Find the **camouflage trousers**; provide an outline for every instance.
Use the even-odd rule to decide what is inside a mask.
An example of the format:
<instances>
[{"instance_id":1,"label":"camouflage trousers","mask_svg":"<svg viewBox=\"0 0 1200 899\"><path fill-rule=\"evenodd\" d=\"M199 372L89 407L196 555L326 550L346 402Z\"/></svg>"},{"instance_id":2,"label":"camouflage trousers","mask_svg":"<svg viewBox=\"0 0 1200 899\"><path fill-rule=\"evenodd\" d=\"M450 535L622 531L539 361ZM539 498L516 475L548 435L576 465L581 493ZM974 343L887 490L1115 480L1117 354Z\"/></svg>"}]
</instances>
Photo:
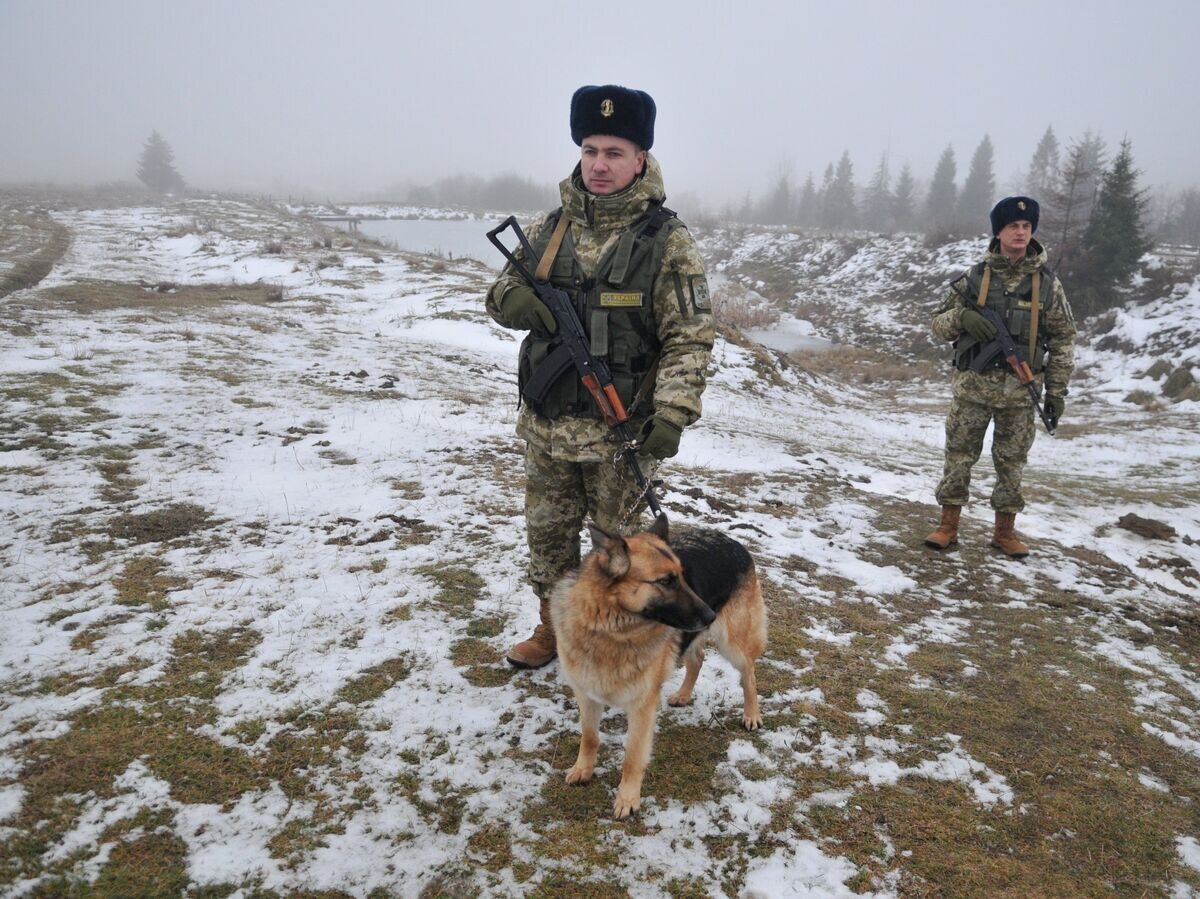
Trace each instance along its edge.
<instances>
[{"instance_id":1,"label":"camouflage trousers","mask_svg":"<svg viewBox=\"0 0 1200 899\"><path fill-rule=\"evenodd\" d=\"M1034 412L1027 393L1011 375L980 375L967 372L956 375L953 400L946 422L945 464L943 476L936 490L936 500L941 505L965 506L968 501L972 467L979 460L988 425L994 423L991 452L997 478L991 496L991 505L996 512L1018 513L1025 505L1021 490L1022 475L1035 434Z\"/></svg>"},{"instance_id":2,"label":"camouflage trousers","mask_svg":"<svg viewBox=\"0 0 1200 899\"><path fill-rule=\"evenodd\" d=\"M581 531L586 517L606 531L627 533L640 529L640 513L647 507L644 499L638 500L639 489L627 463L615 465L611 461L587 463L557 459L528 442L525 457L526 485L525 509L529 552L529 578L537 596L546 595L557 580L570 571L578 568L581 560ZM654 462L642 459L643 472L649 472Z\"/></svg>"}]
</instances>

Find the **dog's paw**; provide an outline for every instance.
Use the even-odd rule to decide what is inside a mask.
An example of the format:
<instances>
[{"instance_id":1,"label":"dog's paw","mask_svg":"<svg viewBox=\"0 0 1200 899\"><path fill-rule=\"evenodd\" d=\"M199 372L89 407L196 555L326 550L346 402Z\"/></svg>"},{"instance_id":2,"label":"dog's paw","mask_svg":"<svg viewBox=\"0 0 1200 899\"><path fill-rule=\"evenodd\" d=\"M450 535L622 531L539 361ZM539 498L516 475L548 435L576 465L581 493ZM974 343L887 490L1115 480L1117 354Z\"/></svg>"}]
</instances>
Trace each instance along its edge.
<instances>
[{"instance_id":1,"label":"dog's paw","mask_svg":"<svg viewBox=\"0 0 1200 899\"><path fill-rule=\"evenodd\" d=\"M618 791L613 807L613 811L615 819L623 819L640 810L640 795L636 794L631 796L625 795Z\"/></svg>"},{"instance_id":2,"label":"dog's paw","mask_svg":"<svg viewBox=\"0 0 1200 899\"><path fill-rule=\"evenodd\" d=\"M680 691L669 696L667 700L668 705L674 707L686 706L691 703L693 698L690 694L685 695Z\"/></svg>"},{"instance_id":3,"label":"dog's paw","mask_svg":"<svg viewBox=\"0 0 1200 899\"><path fill-rule=\"evenodd\" d=\"M590 767L584 767L576 765L569 770L566 776L566 782L569 784L580 784L589 782L592 778L594 769Z\"/></svg>"},{"instance_id":4,"label":"dog's paw","mask_svg":"<svg viewBox=\"0 0 1200 899\"><path fill-rule=\"evenodd\" d=\"M762 718L761 713L757 709L753 713L745 712L742 719L744 727L748 730L753 731L760 729L762 725Z\"/></svg>"}]
</instances>

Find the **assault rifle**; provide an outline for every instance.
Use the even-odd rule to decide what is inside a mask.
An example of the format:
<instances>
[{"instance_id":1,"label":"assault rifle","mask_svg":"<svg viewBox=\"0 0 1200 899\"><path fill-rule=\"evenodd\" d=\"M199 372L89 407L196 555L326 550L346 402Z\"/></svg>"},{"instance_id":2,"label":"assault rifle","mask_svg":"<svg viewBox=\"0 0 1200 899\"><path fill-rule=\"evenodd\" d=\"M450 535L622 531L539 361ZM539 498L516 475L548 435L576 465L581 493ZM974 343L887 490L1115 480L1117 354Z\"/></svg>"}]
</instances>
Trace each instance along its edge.
<instances>
[{"instance_id":1,"label":"assault rifle","mask_svg":"<svg viewBox=\"0 0 1200 899\"><path fill-rule=\"evenodd\" d=\"M523 250L527 260L534 260L534 252L515 217L510 216L494 229L487 232L488 239L533 289L541 301L550 309L558 328L557 335L561 342L542 364L554 377L572 365L621 445L617 455L624 457L655 518L666 519L650 484L642 471L637 458L637 445L630 427L628 414L621 400L606 361L591 354L589 341L569 296L545 280L538 280L499 239L500 234L511 227Z\"/></svg>"},{"instance_id":2,"label":"assault rifle","mask_svg":"<svg viewBox=\"0 0 1200 899\"><path fill-rule=\"evenodd\" d=\"M985 371L1001 354L1021 384L1027 388L1034 407L1050 435L1055 435L1057 421L1043 408L1030 365L1019 358L1015 342L1002 317L993 309L986 306L973 305L968 307L979 313L995 327L996 333L993 339L982 347L969 368L977 373Z\"/></svg>"}]
</instances>

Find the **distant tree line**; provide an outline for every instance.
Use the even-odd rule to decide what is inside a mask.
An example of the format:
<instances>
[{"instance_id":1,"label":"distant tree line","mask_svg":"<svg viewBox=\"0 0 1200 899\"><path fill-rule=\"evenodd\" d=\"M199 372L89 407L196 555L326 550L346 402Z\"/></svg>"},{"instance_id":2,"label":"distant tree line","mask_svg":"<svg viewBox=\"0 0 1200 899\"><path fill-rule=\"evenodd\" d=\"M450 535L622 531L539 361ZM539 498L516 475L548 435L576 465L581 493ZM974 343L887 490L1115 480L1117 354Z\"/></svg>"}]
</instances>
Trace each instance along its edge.
<instances>
[{"instance_id":1,"label":"distant tree line","mask_svg":"<svg viewBox=\"0 0 1200 899\"><path fill-rule=\"evenodd\" d=\"M505 174L486 178L478 176L461 174L440 179L432 184L409 188L402 201L411 205L438 207L461 206L479 210L544 210L558 205L558 193L555 187L513 174Z\"/></svg>"},{"instance_id":2,"label":"distant tree line","mask_svg":"<svg viewBox=\"0 0 1200 899\"><path fill-rule=\"evenodd\" d=\"M1042 207L1037 237L1051 250L1050 265L1069 283L1076 312L1088 316L1122 301L1121 289L1139 268L1139 261L1156 240L1200 246L1200 189L1190 188L1166 198L1156 222L1150 221L1149 203L1133 158L1132 142L1126 137L1112 156L1100 135L1089 131L1062 148L1051 126L1046 129L1012 192L1034 196ZM811 172L797 190L788 171L780 171L762 197L723 210L728 221L832 230L862 229L876 232L921 231L934 243L986 233L989 211L1001 195L994 172L994 146L986 133L972 155L967 173L960 187L954 147L945 147L927 184L920 183L906 163L893 181L890 159L885 152L864 186L857 185L849 151L827 166L818 186Z\"/></svg>"}]
</instances>

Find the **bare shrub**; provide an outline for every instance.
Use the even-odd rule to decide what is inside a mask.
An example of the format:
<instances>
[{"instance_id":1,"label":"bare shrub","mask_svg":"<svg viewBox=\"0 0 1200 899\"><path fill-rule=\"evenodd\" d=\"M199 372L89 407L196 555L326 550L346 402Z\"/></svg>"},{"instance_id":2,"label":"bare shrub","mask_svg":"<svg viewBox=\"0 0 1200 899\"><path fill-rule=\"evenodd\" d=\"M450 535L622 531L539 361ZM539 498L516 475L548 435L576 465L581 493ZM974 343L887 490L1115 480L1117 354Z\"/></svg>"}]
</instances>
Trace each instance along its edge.
<instances>
[{"instance_id":1,"label":"bare shrub","mask_svg":"<svg viewBox=\"0 0 1200 899\"><path fill-rule=\"evenodd\" d=\"M1124 398L1124 402L1130 403L1138 406L1147 411L1156 411L1161 410L1163 406L1159 399L1151 392L1139 389L1131 392Z\"/></svg>"},{"instance_id":2,"label":"bare shrub","mask_svg":"<svg viewBox=\"0 0 1200 899\"><path fill-rule=\"evenodd\" d=\"M1142 376L1158 380L1162 379L1170 375L1172 371L1172 365L1166 359L1159 359L1150 366Z\"/></svg>"},{"instance_id":3,"label":"bare shrub","mask_svg":"<svg viewBox=\"0 0 1200 899\"><path fill-rule=\"evenodd\" d=\"M802 369L811 373L827 376L839 381L866 384L897 382L936 378L941 367L929 361L907 361L877 350L841 344L817 351L801 350L789 354L789 358Z\"/></svg>"},{"instance_id":4,"label":"bare shrub","mask_svg":"<svg viewBox=\"0 0 1200 899\"><path fill-rule=\"evenodd\" d=\"M728 283L715 290L712 297L712 312L717 321L731 325L742 330L764 328L777 324L780 317L779 312L762 297L740 284Z\"/></svg>"}]
</instances>

